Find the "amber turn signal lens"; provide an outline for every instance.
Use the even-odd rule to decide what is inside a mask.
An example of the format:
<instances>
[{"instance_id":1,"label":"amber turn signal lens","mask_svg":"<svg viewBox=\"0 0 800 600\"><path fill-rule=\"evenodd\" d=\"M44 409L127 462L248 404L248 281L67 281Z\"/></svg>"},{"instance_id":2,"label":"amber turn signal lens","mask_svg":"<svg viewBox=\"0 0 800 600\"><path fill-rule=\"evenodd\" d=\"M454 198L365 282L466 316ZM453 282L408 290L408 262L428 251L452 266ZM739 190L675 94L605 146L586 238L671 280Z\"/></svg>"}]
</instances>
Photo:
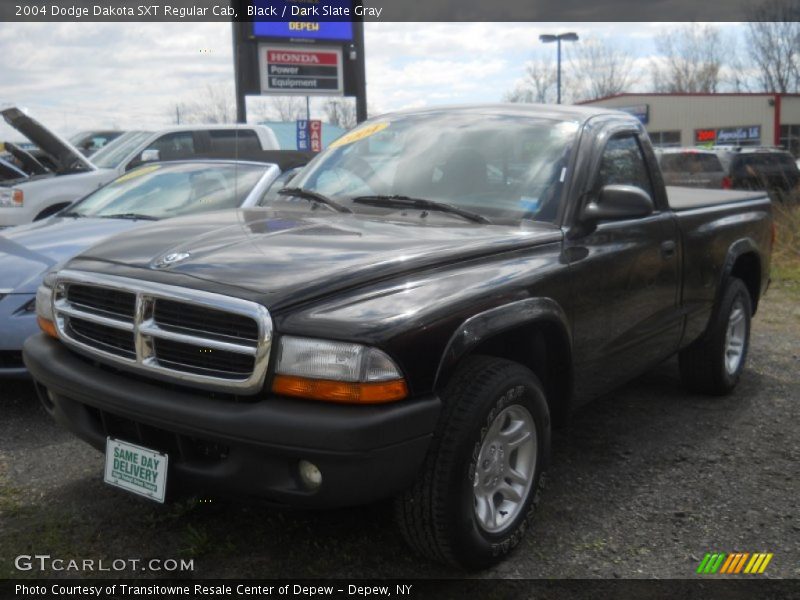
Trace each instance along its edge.
<instances>
[{"instance_id":1,"label":"amber turn signal lens","mask_svg":"<svg viewBox=\"0 0 800 600\"><path fill-rule=\"evenodd\" d=\"M59 336L54 323L44 318L39 316L37 318L37 322L41 330L46 334L54 338L58 339Z\"/></svg>"},{"instance_id":2,"label":"amber turn signal lens","mask_svg":"<svg viewBox=\"0 0 800 600\"><path fill-rule=\"evenodd\" d=\"M403 379L379 382L369 382L365 383L312 379L283 375L275 375L272 386L272 391L279 395L333 402L359 404L373 404L391 402L403 399L407 396L408 391L406 383Z\"/></svg>"}]
</instances>

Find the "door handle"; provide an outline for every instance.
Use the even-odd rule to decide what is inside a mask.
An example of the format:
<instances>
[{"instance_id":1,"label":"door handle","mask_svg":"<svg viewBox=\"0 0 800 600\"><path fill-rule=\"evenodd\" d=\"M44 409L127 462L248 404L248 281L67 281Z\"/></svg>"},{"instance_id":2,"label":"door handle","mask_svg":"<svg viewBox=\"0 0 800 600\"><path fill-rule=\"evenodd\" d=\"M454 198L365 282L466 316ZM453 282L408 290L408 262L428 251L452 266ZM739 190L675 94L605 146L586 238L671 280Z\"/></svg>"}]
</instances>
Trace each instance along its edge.
<instances>
[{"instance_id":1,"label":"door handle","mask_svg":"<svg viewBox=\"0 0 800 600\"><path fill-rule=\"evenodd\" d=\"M676 245L674 241L670 240L662 243L661 248L662 257L666 259L672 258L675 254L676 250Z\"/></svg>"}]
</instances>

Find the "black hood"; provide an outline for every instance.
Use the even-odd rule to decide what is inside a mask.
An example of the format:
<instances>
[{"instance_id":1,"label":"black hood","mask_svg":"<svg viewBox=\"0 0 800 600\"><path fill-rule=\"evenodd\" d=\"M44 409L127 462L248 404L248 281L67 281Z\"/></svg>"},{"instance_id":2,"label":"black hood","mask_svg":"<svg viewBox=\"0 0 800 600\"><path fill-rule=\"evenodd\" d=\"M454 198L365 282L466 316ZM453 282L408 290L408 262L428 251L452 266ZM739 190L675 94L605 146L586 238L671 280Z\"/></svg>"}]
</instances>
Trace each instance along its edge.
<instances>
[{"instance_id":1,"label":"black hood","mask_svg":"<svg viewBox=\"0 0 800 600\"><path fill-rule=\"evenodd\" d=\"M167 220L108 239L83 253L80 258L97 260L166 273L171 272L264 294L268 305L298 301L417 269L559 240L562 232L552 225L532 223L525 228L461 223L448 217L436 224L421 225L423 219L374 217L326 212L324 216L316 216L314 212L279 212L262 207L232 211L223 211Z\"/></svg>"}]
</instances>

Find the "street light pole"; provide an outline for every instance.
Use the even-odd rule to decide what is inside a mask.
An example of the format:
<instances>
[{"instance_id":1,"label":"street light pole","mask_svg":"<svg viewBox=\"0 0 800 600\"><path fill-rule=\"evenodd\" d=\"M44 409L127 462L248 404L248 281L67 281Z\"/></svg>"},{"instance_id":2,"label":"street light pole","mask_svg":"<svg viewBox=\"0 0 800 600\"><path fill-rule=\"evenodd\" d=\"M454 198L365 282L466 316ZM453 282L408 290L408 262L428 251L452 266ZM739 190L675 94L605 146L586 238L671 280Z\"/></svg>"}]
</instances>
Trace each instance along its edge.
<instances>
[{"instance_id":1,"label":"street light pole","mask_svg":"<svg viewBox=\"0 0 800 600\"><path fill-rule=\"evenodd\" d=\"M540 35L540 42L547 43L556 42L557 46L557 103L561 105L561 41L578 41L579 37L575 32L568 32L556 35L546 34Z\"/></svg>"}]
</instances>

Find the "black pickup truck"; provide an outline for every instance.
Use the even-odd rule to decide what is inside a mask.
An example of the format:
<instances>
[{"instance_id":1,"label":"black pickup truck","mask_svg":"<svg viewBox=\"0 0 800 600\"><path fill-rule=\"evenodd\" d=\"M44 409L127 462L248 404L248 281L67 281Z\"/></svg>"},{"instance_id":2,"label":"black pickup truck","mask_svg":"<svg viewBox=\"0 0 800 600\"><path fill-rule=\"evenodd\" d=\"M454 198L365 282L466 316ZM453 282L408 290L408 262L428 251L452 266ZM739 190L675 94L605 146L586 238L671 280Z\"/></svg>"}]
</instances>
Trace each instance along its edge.
<instances>
[{"instance_id":1,"label":"black pickup truck","mask_svg":"<svg viewBox=\"0 0 800 600\"><path fill-rule=\"evenodd\" d=\"M773 233L770 202L764 194L665 188L647 135L635 117L604 109L526 105L441 108L393 114L369 121L339 139L264 207L164 221L102 242L47 276L36 300L42 333L27 340L23 353L46 410L75 434L106 453L105 481L159 501L180 491L258 496L276 504L318 508L360 504L394 496L398 523L410 545L428 557L474 569L497 562L518 543L529 526L548 458L552 427L564 423L570 411L678 353L682 376L690 389L711 394L729 393L743 374L752 317L767 286Z\"/></svg>"}]
</instances>

